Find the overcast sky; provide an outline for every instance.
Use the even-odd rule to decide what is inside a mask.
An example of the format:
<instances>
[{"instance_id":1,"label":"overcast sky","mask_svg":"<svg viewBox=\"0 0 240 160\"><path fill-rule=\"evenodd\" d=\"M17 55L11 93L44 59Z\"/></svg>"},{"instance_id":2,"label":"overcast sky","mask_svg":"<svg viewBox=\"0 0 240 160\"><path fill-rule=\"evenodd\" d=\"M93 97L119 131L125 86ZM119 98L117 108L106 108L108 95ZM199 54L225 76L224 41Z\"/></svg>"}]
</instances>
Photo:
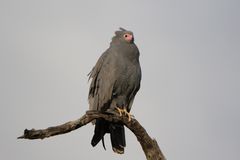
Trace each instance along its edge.
<instances>
[{"instance_id":1,"label":"overcast sky","mask_svg":"<svg viewBox=\"0 0 240 160\"><path fill-rule=\"evenodd\" d=\"M44 128L64 123L79 118L89 108L87 99L89 86L87 75L99 57L108 47L115 30L121 27L134 31L135 41L139 48L141 54L140 59L143 75L141 88L138 93L131 111L152 137L156 138L163 152L168 160L240 160L240 154L240 60L240 0L180 0L112 1L92 1L28 0L0 0L0 122L1 126L0 143L0 160L34 160L53 159L64 160L68 159L75 160L85 159L92 160L98 158L108 160L120 160L125 159L138 160L145 159L144 154L134 135L126 129L127 146L124 155L113 154L108 135L106 139L107 152L102 148L101 144L93 149L90 143L94 128L91 124L70 133L42 140L16 140L18 136L22 135L25 128Z\"/></svg>"}]
</instances>

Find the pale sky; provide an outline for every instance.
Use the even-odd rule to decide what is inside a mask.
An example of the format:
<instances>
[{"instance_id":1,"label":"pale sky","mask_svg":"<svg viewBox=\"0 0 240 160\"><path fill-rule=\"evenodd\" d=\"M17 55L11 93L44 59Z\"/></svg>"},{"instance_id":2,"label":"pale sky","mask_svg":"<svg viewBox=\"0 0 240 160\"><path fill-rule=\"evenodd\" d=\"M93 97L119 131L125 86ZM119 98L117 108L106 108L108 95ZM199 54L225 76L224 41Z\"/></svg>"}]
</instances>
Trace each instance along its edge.
<instances>
[{"instance_id":1,"label":"pale sky","mask_svg":"<svg viewBox=\"0 0 240 160\"><path fill-rule=\"evenodd\" d=\"M240 153L240 50L240 0L163 0L121 1L105 0L99 1L25 0L0 0L0 105L1 109L0 116L1 131L0 142L0 160L34 160L53 159L64 160L68 159L75 160L83 159L90 160L98 159L113 160L138 160L145 159L144 154L134 135L126 128L126 137L127 145L124 155L118 155L112 152L109 136L105 136L107 151L102 148L101 143L93 149L90 143L93 133L94 127L90 124L70 133L41 140L16 140L18 136L22 135L25 128L44 128L64 123L78 118L83 115L88 108L88 89L89 85L87 75L99 57L108 47L114 33L120 26L134 32L136 43L141 53L140 58L143 76L141 88L136 97L131 112L147 130L150 136L156 139L168 160L240 160Z\"/></svg>"}]
</instances>

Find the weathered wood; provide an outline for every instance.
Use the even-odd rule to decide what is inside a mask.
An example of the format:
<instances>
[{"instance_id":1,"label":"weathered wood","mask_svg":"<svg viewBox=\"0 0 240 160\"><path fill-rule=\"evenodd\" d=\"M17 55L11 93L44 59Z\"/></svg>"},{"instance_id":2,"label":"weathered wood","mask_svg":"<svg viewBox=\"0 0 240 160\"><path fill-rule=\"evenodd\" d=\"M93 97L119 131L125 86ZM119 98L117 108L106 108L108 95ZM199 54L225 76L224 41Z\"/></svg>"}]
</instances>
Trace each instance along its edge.
<instances>
[{"instance_id":1,"label":"weathered wood","mask_svg":"<svg viewBox=\"0 0 240 160\"><path fill-rule=\"evenodd\" d=\"M108 121L115 122L121 122L134 133L137 138L137 139L141 145L147 159L148 160L165 160L165 158L163 154L160 149L156 140L151 138L146 131L136 119L134 118L133 117L131 121L128 121L128 117L124 116L119 116L115 115L105 114L93 111L87 111L85 115L84 115L80 118L76 120L67 122L67 123L60 125L43 129L36 130L34 129L29 130L27 129L24 130L24 134L21 136L17 138L20 139L42 139L61 134L64 134L70 132L79 128L85 125L98 118L102 118Z\"/></svg>"}]
</instances>

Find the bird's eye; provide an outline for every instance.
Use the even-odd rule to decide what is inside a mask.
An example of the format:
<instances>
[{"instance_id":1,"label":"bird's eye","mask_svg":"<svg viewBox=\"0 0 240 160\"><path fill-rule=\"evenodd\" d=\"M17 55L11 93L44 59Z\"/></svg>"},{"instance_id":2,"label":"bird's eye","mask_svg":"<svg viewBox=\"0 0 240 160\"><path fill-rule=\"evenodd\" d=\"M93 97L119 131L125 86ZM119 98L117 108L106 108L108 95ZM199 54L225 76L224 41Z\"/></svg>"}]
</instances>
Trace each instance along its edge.
<instances>
[{"instance_id":1,"label":"bird's eye","mask_svg":"<svg viewBox=\"0 0 240 160\"><path fill-rule=\"evenodd\" d=\"M129 36L127 35L126 33L124 36L125 38Z\"/></svg>"}]
</instances>

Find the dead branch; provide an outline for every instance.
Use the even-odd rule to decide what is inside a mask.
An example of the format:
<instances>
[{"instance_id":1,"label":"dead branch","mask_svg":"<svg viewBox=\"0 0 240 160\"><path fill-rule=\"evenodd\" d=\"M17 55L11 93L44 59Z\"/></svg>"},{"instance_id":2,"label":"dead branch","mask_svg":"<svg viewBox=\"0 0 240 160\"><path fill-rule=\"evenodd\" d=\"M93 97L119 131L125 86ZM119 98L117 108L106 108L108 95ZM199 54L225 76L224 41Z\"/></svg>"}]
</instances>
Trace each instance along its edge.
<instances>
[{"instance_id":1,"label":"dead branch","mask_svg":"<svg viewBox=\"0 0 240 160\"><path fill-rule=\"evenodd\" d=\"M146 131L134 117L131 121L128 121L128 118L124 116L120 116L105 114L93 111L87 111L85 115L84 115L80 118L76 120L68 122L64 124L52 127L50 127L46 129L41 129L37 130L33 129L29 130L25 128L24 133L22 136L18 137L18 139L42 139L61 134L64 134L70 132L79 128L98 118L102 118L108 121L115 122L121 122L134 133L137 138L137 139L141 145L147 159L148 160L165 160L165 158L163 154L160 149L156 140L151 138Z\"/></svg>"}]
</instances>

